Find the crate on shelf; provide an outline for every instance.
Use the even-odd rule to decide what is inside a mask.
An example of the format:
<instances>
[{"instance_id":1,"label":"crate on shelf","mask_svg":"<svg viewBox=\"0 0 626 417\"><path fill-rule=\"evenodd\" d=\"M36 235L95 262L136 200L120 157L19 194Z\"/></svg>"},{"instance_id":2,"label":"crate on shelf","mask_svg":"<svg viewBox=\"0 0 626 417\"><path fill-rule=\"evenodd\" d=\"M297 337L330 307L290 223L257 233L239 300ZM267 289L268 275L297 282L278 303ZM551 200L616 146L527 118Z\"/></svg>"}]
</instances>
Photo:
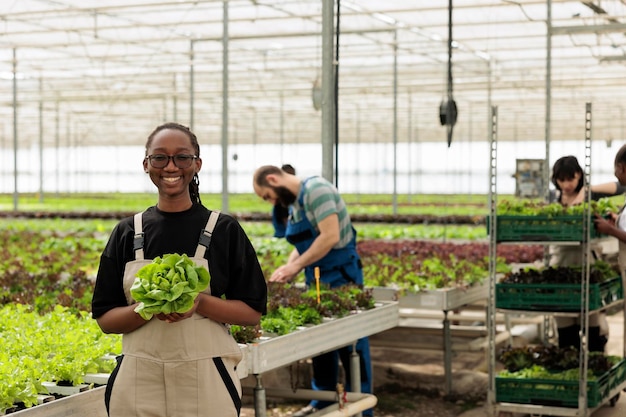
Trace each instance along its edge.
<instances>
[{"instance_id":1,"label":"crate on shelf","mask_svg":"<svg viewBox=\"0 0 626 417\"><path fill-rule=\"evenodd\" d=\"M511 215L498 215L496 218L496 241L501 242L518 242L522 241L539 242L578 242L583 241L583 217L576 215L563 215L555 216L537 215L533 216ZM595 238L603 236L597 233L591 222L590 233L590 238ZM486 222L488 235L490 232L489 228L490 220L489 215Z\"/></svg>"},{"instance_id":2,"label":"crate on shelf","mask_svg":"<svg viewBox=\"0 0 626 417\"><path fill-rule=\"evenodd\" d=\"M574 312L581 311L581 284L552 284L548 283L532 284L496 283L495 294L496 308L518 310ZM621 277L615 277L601 283L589 283L589 310L595 310L619 300L623 299L623 286Z\"/></svg>"},{"instance_id":3,"label":"crate on shelf","mask_svg":"<svg viewBox=\"0 0 626 417\"><path fill-rule=\"evenodd\" d=\"M609 373L609 383L610 389L615 389L626 381L626 358L622 358L619 363L612 367Z\"/></svg>"},{"instance_id":4,"label":"crate on shelf","mask_svg":"<svg viewBox=\"0 0 626 417\"><path fill-rule=\"evenodd\" d=\"M578 408L579 381L563 380L510 378L496 376L495 382L496 396L496 402L502 402L541 405L574 408ZM626 360L622 359L619 363L615 365L607 372L596 379L587 381L587 403L590 408L598 406L609 396L611 389L624 382L624 375L626 367Z\"/></svg>"}]
</instances>

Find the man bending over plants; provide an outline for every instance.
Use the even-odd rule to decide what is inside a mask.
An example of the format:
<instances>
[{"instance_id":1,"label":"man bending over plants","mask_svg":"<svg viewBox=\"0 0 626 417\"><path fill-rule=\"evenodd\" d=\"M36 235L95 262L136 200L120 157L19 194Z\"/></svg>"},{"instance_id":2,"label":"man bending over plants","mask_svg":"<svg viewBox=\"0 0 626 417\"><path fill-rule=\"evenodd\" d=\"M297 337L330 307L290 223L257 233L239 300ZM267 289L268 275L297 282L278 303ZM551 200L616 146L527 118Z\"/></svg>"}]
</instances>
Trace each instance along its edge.
<instances>
[{"instance_id":1,"label":"man bending over plants","mask_svg":"<svg viewBox=\"0 0 626 417\"><path fill-rule=\"evenodd\" d=\"M275 282L288 282L293 280L303 269L307 286L315 283L315 270L319 267L319 280L332 288L350 284L363 285L362 265L356 249L356 231L353 226L345 203L335 186L322 177L314 176L303 180L292 174L288 173L276 166L267 165L259 168L254 172L253 185L255 193L264 200L272 204L280 204L290 210L285 237L295 247L286 264L277 268L269 280ZM323 354L312 359L313 369L312 389L316 390L335 391L338 380L339 361L340 359L346 375L350 375L350 354L353 347L346 347ZM372 393L372 373L368 338L360 338L355 345L360 358L361 384L361 393ZM329 404L314 399L305 407L295 413L292 417L302 417L313 413ZM363 411L363 416L373 416L373 409ZM350 381L346 381L346 390L350 392Z\"/></svg>"}]
</instances>

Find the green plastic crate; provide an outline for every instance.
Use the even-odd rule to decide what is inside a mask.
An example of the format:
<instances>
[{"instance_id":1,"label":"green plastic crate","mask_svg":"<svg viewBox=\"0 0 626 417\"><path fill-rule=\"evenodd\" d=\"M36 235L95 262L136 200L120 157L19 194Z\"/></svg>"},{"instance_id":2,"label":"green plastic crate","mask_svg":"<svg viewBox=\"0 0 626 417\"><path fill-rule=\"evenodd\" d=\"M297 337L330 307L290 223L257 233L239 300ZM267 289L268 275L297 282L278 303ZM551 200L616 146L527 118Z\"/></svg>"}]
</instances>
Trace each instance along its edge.
<instances>
[{"instance_id":1,"label":"green plastic crate","mask_svg":"<svg viewBox=\"0 0 626 417\"><path fill-rule=\"evenodd\" d=\"M581 284L526 284L496 283L495 290L496 308L504 309L523 310L546 311L577 312L581 307ZM618 276L602 283L589 285L589 310L594 310L610 304L623 298L623 290L622 279Z\"/></svg>"},{"instance_id":2,"label":"green plastic crate","mask_svg":"<svg viewBox=\"0 0 626 417\"><path fill-rule=\"evenodd\" d=\"M612 367L609 373L609 383L610 389L616 388L622 384L626 379L626 359L622 359L619 363Z\"/></svg>"},{"instance_id":3,"label":"green plastic crate","mask_svg":"<svg viewBox=\"0 0 626 417\"><path fill-rule=\"evenodd\" d=\"M570 242L583 240L583 216L556 216L552 217L544 216L527 216L503 215L496 217L496 241L501 242L521 242L526 241L557 242ZM591 222L590 227L590 238L595 238L600 236ZM490 216L487 216L486 224L488 235L490 232L489 228L490 220Z\"/></svg>"},{"instance_id":4,"label":"green plastic crate","mask_svg":"<svg viewBox=\"0 0 626 417\"><path fill-rule=\"evenodd\" d=\"M495 376L496 402L504 402L574 408L578 408L579 381L552 380L546 379L523 379L502 377ZM595 380L587 381L587 403L590 408L598 406L609 396L610 390L623 383L626 372L626 360L622 359L607 372Z\"/></svg>"}]
</instances>

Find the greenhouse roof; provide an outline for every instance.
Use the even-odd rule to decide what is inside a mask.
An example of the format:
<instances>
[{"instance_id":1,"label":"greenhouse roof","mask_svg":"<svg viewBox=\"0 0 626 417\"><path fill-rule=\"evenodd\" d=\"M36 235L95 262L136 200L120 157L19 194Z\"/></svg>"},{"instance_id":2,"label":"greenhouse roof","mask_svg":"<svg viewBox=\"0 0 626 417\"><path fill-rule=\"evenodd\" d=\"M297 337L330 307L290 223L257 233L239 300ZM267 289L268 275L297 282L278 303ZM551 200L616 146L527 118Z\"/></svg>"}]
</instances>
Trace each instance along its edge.
<instances>
[{"instance_id":1,"label":"greenhouse roof","mask_svg":"<svg viewBox=\"0 0 626 417\"><path fill-rule=\"evenodd\" d=\"M6 0L0 4L2 35L0 77L3 148L15 134L20 146L34 146L42 138L44 145L143 144L148 133L160 122L174 120L191 125L204 143L220 143L222 124L224 44L228 52L228 139L235 143L291 143L320 142L322 113L313 107L312 91L322 78L322 0L236 0L224 1L106 0ZM583 139L585 132L585 103L592 103L594 140L624 140L624 103L626 95L626 2L622 0L568 1L512 0L454 0L452 19L452 95L460 111L453 140L486 140L492 131L489 108L498 107L497 140L546 140L547 106L550 105L550 140ZM334 15L339 43L337 50L339 101L339 140L344 142L445 141L446 133L439 120L439 106L448 96L448 3L440 0L342 0Z\"/></svg>"}]
</instances>

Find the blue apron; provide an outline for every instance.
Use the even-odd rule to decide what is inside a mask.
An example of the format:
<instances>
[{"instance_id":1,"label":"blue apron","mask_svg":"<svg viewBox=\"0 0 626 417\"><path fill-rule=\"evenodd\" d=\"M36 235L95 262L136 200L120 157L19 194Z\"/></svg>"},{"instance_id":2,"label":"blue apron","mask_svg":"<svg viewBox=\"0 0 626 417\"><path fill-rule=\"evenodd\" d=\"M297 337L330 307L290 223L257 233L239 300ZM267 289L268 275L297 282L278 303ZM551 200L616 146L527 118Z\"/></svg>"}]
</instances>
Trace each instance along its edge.
<instances>
[{"instance_id":1,"label":"blue apron","mask_svg":"<svg viewBox=\"0 0 626 417\"><path fill-rule=\"evenodd\" d=\"M332 288L348 284L363 285L362 265L356 249L356 230L352 227L353 237L346 247L338 249L333 249L325 256L316 262L305 267L306 285L310 286L314 282L314 267L320 267L320 281L327 284ZM303 182L298 198L300 209L296 217L291 209L285 237L287 241L294 245L297 251L301 254L308 250L319 233L312 225L305 214L303 198L307 180Z\"/></svg>"},{"instance_id":2,"label":"blue apron","mask_svg":"<svg viewBox=\"0 0 626 417\"><path fill-rule=\"evenodd\" d=\"M320 281L333 288L348 284L363 285L363 276L361 260L356 250L356 230L352 227L353 237L346 247L339 249L333 249L321 259L305 268L306 285L310 287L314 280L314 267L320 267ZM351 375L350 368L350 354L353 346L347 346L337 350L325 353L312 358L313 376L311 383L314 390L335 391L338 379L338 365L341 360L346 375ZM310 246L319 233L312 225L306 216L303 199L307 179L303 183L298 198L300 208L296 215L294 206L290 206L290 214L285 237L287 241L294 245L300 254L304 253ZM371 393L373 385L371 360L368 337L357 339L356 350L360 357L361 393ZM328 406L332 402L317 400L311 400L310 405L318 409ZM346 391L352 391L352 382L348 376L346 382ZM363 416L373 416L373 408L363 411Z\"/></svg>"}]
</instances>

